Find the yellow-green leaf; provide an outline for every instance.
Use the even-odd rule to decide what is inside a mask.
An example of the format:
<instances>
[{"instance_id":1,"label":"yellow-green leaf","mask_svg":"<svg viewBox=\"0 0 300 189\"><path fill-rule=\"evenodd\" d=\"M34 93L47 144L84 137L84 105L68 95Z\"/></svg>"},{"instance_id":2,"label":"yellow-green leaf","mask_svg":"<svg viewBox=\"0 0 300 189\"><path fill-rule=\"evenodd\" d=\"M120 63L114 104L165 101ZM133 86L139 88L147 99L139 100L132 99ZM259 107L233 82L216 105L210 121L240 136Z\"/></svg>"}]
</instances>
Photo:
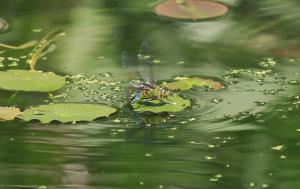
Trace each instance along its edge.
<instances>
[{"instance_id":1,"label":"yellow-green leaf","mask_svg":"<svg viewBox=\"0 0 300 189\"><path fill-rule=\"evenodd\" d=\"M0 121L12 120L15 119L16 116L20 115L20 113L21 113L19 108L9 107L0 107Z\"/></svg>"},{"instance_id":2,"label":"yellow-green leaf","mask_svg":"<svg viewBox=\"0 0 300 189\"><path fill-rule=\"evenodd\" d=\"M188 90L192 88L193 87L207 87L212 90L219 90L223 88L224 87L220 82L212 80L213 79L203 79L198 77L194 77L192 78L181 78L173 82L167 83L163 83L161 86L166 88L170 90Z\"/></svg>"}]
</instances>

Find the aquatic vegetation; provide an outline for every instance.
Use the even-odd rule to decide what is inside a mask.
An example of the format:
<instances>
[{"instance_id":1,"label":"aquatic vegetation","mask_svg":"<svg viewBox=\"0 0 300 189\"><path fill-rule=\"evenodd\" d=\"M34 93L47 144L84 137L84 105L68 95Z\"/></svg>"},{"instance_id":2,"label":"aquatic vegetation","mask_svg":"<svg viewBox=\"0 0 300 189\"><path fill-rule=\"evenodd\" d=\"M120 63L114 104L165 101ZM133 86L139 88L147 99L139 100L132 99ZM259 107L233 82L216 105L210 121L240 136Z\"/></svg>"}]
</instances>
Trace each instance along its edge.
<instances>
[{"instance_id":1,"label":"aquatic vegetation","mask_svg":"<svg viewBox=\"0 0 300 189\"><path fill-rule=\"evenodd\" d=\"M3 48L15 50L19 50L29 48L34 46L38 43L36 42L38 41L35 40L31 41L24 43L20 45L10 45L2 43L0 43L0 47Z\"/></svg>"},{"instance_id":2,"label":"aquatic vegetation","mask_svg":"<svg viewBox=\"0 0 300 189\"><path fill-rule=\"evenodd\" d=\"M48 92L55 91L63 87L66 82L65 78L54 73L37 71L17 70L8 70L6 71L0 71L0 89L6 90L19 91L27 91L44 92Z\"/></svg>"},{"instance_id":3,"label":"aquatic vegetation","mask_svg":"<svg viewBox=\"0 0 300 189\"><path fill-rule=\"evenodd\" d=\"M105 104L111 106L121 106L124 102L124 87L122 81L117 81L112 77L106 77L111 74L103 73L91 75L81 73L74 75L69 75L65 76L67 82L65 86L61 89L57 91L51 96L52 102L58 103L65 102L79 102L98 103Z\"/></svg>"},{"instance_id":4,"label":"aquatic vegetation","mask_svg":"<svg viewBox=\"0 0 300 189\"><path fill-rule=\"evenodd\" d=\"M188 90L192 88L193 87L206 87L210 89L211 90L219 90L225 87L219 82L211 79L203 79L199 77L193 77L189 78L185 77L177 77L174 82L166 83L161 84L161 86L165 87L170 90Z\"/></svg>"},{"instance_id":5,"label":"aquatic vegetation","mask_svg":"<svg viewBox=\"0 0 300 189\"><path fill-rule=\"evenodd\" d=\"M161 99L163 100L143 100L135 102L132 105L133 109L138 112L150 112L154 113L171 112L179 112L186 108L190 106L191 104L190 100L182 98L182 97L175 95L169 95L168 97L164 98Z\"/></svg>"},{"instance_id":6,"label":"aquatic vegetation","mask_svg":"<svg viewBox=\"0 0 300 189\"><path fill-rule=\"evenodd\" d=\"M60 103L62 104L57 104L41 105L36 107L32 107L25 110L22 114L20 118L26 121L34 120L38 120L45 124L54 121L58 121L63 123L81 121L92 121L97 118L102 117L107 117L112 113L116 112L116 109L109 107L101 105L95 104L90 104L70 103Z\"/></svg>"},{"instance_id":7,"label":"aquatic vegetation","mask_svg":"<svg viewBox=\"0 0 300 189\"><path fill-rule=\"evenodd\" d=\"M0 107L0 121L12 120L19 115L21 114L19 113L21 113L19 108L11 107Z\"/></svg>"},{"instance_id":8,"label":"aquatic vegetation","mask_svg":"<svg viewBox=\"0 0 300 189\"><path fill-rule=\"evenodd\" d=\"M43 56L43 53L45 53L45 50L55 41L60 37L65 35L66 34L59 30L54 30L46 35L40 40L37 43L35 47L31 52L28 61L27 59L27 63L30 65L30 69L33 70L34 70L37 62L39 58Z\"/></svg>"},{"instance_id":9,"label":"aquatic vegetation","mask_svg":"<svg viewBox=\"0 0 300 189\"><path fill-rule=\"evenodd\" d=\"M154 11L157 15L162 16L163 16L175 19L192 20L201 20L214 18L218 17L223 16L229 11L229 8L225 5L217 2L204 0L167 0L155 6Z\"/></svg>"}]
</instances>

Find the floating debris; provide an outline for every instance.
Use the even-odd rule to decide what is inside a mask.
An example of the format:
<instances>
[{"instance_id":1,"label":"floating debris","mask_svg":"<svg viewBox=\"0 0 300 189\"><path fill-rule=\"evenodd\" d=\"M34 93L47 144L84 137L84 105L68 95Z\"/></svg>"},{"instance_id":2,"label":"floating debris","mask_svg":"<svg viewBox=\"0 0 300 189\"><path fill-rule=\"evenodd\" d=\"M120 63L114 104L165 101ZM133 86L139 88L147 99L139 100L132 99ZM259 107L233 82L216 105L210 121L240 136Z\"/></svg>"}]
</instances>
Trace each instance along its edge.
<instances>
[{"instance_id":1,"label":"floating debris","mask_svg":"<svg viewBox=\"0 0 300 189\"><path fill-rule=\"evenodd\" d=\"M279 145L274 147L273 147L270 149L280 151L284 149L284 145Z\"/></svg>"},{"instance_id":2,"label":"floating debris","mask_svg":"<svg viewBox=\"0 0 300 189\"><path fill-rule=\"evenodd\" d=\"M31 32L38 33L39 33L43 30L40 28L35 28L31 30L33 31Z\"/></svg>"},{"instance_id":3,"label":"floating debris","mask_svg":"<svg viewBox=\"0 0 300 189\"><path fill-rule=\"evenodd\" d=\"M214 98L210 101L216 104L218 104L224 100L222 99L220 99Z\"/></svg>"},{"instance_id":4,"label":"floating debris","mask_svg":"<svg viewBox=\"0 0 300 189\"><path fill-rule=\"evenodd\" d=\"M282 156L281 154L280 159L287 159L287 156L283 155Z\"/></svg>"},{"instance_id":5,"label":"floating debris","mask_svg":"<svg viewBox=\"0 0 300 189\"><path fill-rule=\"evenodd\" d=\"M275 60L272 58L265 58L264 60L259 63L259 65L265 68L272 67L273 67L277 64Z\"/></svg>"},{"instance_id":6,"label":"floating debris","mask_svg":"<svg viewBox=\"0 0 300 189\"><path fill-rule=\"evenodd\" d=\"M267 184L262 184L262 188L266 188L270 186Z\"/></svg>"},{"instance_id":7,"label":"floating debris","mask_svg":"<svg viewBox=\"0 0 300 189\"><path fill-rule=\"evenodd\" d=\"M216 157L210 156L206 156L205 159L207 160L211 160L216 159Z\"/></svg>"}]
</instances>

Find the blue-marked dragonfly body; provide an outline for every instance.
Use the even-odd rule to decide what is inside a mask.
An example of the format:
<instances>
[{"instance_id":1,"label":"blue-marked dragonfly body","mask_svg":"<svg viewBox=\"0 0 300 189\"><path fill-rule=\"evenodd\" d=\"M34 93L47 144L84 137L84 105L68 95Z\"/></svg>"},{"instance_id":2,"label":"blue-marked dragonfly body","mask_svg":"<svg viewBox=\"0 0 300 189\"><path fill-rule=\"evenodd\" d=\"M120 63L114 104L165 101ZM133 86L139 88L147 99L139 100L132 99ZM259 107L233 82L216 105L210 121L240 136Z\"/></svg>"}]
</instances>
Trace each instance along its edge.
<instances>
[{"instance_id":1,"label":"blue-marked dragonfly body","mask_svg":"<svg viewBox=\"0 0 300 189\"><path fill-rule=\"evenodd\" d=\"M148 44L145 40L141 45L137 58L132 58L127 52L123 52L121 57L122 63L128 72L129 78L133 78L134 77L139 80L131 80L131 85L136 91L136 92L131 99L130 102L132 104L135 102L142 100L147 100L147 99L151 100L156 99L162 100L162 98L167 97L169 93L169 91L155 84L154 76L153 71L153 58L150 53Z\"/></svg>"}]
</instances>

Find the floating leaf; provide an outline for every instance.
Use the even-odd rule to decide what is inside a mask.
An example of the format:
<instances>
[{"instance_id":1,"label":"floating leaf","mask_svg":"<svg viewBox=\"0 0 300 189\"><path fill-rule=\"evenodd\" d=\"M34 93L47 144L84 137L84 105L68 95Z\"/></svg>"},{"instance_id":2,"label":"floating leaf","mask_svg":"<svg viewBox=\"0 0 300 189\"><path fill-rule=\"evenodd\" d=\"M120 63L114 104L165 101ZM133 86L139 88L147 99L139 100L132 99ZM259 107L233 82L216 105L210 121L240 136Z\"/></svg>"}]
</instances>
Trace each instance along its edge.
<instances>
[{"instance_id":1,"label":"floating leaf","mask_svg":"<svg viewBox=\"0 0 300 189\"><path fill-rule=\"evenodd\" d=\"M20 113L21 113L19 108L9 107L0 107L0 121L11 120L15 119L16 116L20 115Z\"/></svg>"},{"instance_id":2,"label":"floating leaf","mask_svg":"<svg viewBox=\"0 0 300 189\"><path fill-rule=\"evenodd\" d=\"M1 18L0 19L0 33L1 33L7 30L8 28L8 23L6 22L7 21Z\"/></svg>"},{"instance_id":3,"label":"floating leaf","mask_svg":"<svg viewBox=\"0 0 300 189\"><path fill-rule=\"evenodd\" d=\"M102 117L107 117L111 114L117 111L116 110L116 109L102 105L92 104L65 103L61 103L63 104L55 104L43 105L26 109L22 114L21 118L27 121L32 120L39 120L43 123L49 123L54 120L59 121L63 123L78 121L91 121L97 118Z\"/></svg>"},{"instance_id":4,"label":"floating leaf","mask_svg":"<svg viewBox=\"0 0 300 189\"><path fill-rule=\"evenodd\" d=\"M163 16L171 18L189 20L196 20L209 19L219 17L225 15L229 10L229 8L225 5L217 2L204 0L167 0L157 5L154 9L155 13L160 16Z\"/></svg>"},{"instance_id":5,"label":"floating leaf","mask_svg":"<svg viewBox=\"0 0 300 189\"><path fill-rule=\"evenodd\" d=\"M159 100L142 101L135 102L132 106L136 112L150 112L154 113L171 112L179 112L191 105L191 104L190 100L184 99L182 97L178 96L171 96L171 95L166 98L163 98L162 101L164 102L160 102Z\"/></svg>"},{"instance_id":6,"label":"floating leaf","mask_svg":"<svg viewBox=\"0 0 300 189\"><path fill-rule=\"evenodd\" d=\"M161 86L165 87L170 90L188 90L192 88L193 86L193 84L189 82L187 81L189 80L179 80L174 82L162 84Z\"/></svg>"},{"instance_id":7,"label":"floating leaf","mask_svg":"<svg viewBox=\"0 0 300 189\"><path fill-rule=\"evenodd\" d=\"M37 71L17 70L9 70L5 71L0 71L0 89L18 91L27 91L44 92L48 92L55 91L63 87L66 82L65 78L61 76L54 74L55 73Z\"/></svg>"},{"instance_id":8,"label":"floating leaf","mask_svg":"<svg viewBox=\"0 0 300 189\"><path fill-rule=\"evenodd\" d=\"M170 90L188 90L192 88L193 87L207 87L210 89L215 90L219 90L223 88L223 86L220 82L209 79L203 79L198 77L194 77L192 78L182 78L177 80L177 81L169 83L165 83L161 85L161 86L165 87Z\"/></svg>"}]
</instances>

